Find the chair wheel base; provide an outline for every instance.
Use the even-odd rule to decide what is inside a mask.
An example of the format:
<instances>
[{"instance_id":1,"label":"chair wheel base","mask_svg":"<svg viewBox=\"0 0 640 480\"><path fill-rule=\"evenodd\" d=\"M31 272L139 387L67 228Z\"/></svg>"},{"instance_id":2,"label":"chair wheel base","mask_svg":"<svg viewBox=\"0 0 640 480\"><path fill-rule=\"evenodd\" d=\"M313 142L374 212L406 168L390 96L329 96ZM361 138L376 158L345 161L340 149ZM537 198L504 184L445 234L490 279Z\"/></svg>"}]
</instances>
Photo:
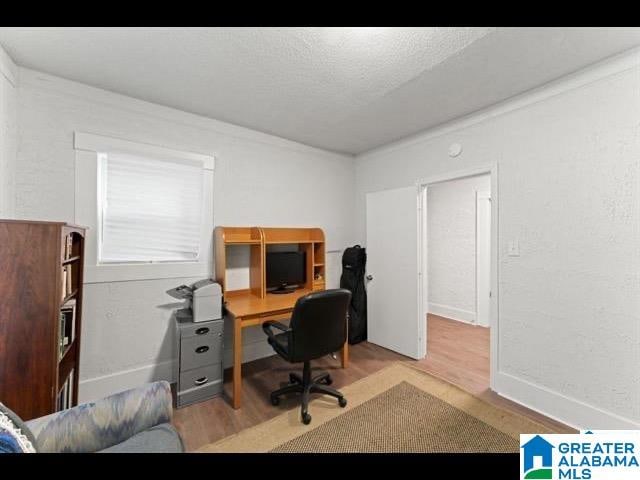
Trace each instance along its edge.
<instances>
[{"instance_id":1,"label":"chair wheel base","mask_svg":"<svg viewBox=\"0 0 640 480\"><path fill-rule=\"evenodd\" d=\"M310 395L315 394L328 395L338 400L339 406L343 408L347 406L347 401L341 392L329 386L334 382L328 373L321 373L313 377L311 375L311 369L308 361L304 364L303 374L290 373L289 378L290 382L286 385L270 393L270 403L275 406L279 405L281 396L291 394L301 394L302 398L302 403L300 411L302 424L308 425L311 421L311 416L308 411Z\"/></svg>"}]
</instances>

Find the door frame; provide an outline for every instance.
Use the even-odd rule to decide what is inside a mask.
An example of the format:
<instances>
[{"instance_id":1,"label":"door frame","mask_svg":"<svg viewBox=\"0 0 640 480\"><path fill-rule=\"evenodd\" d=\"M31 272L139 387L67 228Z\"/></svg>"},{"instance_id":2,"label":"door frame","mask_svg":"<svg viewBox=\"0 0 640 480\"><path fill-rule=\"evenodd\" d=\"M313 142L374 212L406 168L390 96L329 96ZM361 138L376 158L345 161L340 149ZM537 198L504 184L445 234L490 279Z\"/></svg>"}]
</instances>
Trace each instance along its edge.
<instances>
[{"instance_id":1,"label":"door frame","mask_svg":"<svg viewBox=\"0 0 640 480\"><path fill-rule=\"evenodd\" d=\"M491 192L484 190L476 190L475 228L475 273L476 280L475 284L476 296L476 316L474 322L475 325L482 326L485 324L481 324L478 319L478 315L480 310L481 297L479 289L480 287L480 280L479 282L480 274L480 252L478 247L479 243L479 236L482 225L479 214L481 201L485 200L492 201L491 196ZM491 289L491 285L489 285L490 295L490 299L492 294ZM489 257L489 264L491 263L491 259ZM491 218L488 219L491 223Z\"/></svg>"},{"instance_id":2,"label":"door frame","mask_svg":"<svg viewBox=\"0 0 640 480\"><path fill-rule=\"evenodd\" d=\"M490 174L491 190L491 278L490 283L492 294L490 304L489 324L490 330L490 389L495 390L496 375L498 371L499 357L499 280L498 255L499 225L498 207L499 203L498 178L498 163L490 163L462 170L448 172L421 179L416 182L419 193L418 211L419 215L418 224L419 235L418 250L419 271L418 276L418 289L420 318L424 320L419 322L418 337L425 339L421 343L421 357L427 356L427 315L428 311L427 302L428 298L427 231L427 190L430 185L486 174Z\"/></svg>"}]
</instances>

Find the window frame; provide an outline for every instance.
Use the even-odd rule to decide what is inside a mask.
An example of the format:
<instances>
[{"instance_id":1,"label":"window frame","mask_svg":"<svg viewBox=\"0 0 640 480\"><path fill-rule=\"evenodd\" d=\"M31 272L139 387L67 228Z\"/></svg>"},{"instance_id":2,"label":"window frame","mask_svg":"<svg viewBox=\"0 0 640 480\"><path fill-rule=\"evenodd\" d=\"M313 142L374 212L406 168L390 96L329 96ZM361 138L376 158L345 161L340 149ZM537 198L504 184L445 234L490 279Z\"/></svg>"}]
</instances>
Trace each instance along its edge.
<instances>
[{"instance_id":1,"label":"window frame","mask_svg":"<svg viewBox=\"0 0 640 480\"><path fill-rule=\"evenodd\" d=\"M76 154L75 205L75 223L88 227L85 251L84 283L91 283L188 277L208 277L211 273L213 242L213 179L215 160L213 156L178 150L99 135L80 132L75 132L74 143ZM199 256L198 261L184 261L113 263L99 263L99 255L101 228L100 201L101 195L99 190L101 184L99 155L112 152L120 152L161 159L165 158L173 160L182 159L186 162L199 161L203 163L203 223L201 229Z\"/></svg>"}]
</instances>

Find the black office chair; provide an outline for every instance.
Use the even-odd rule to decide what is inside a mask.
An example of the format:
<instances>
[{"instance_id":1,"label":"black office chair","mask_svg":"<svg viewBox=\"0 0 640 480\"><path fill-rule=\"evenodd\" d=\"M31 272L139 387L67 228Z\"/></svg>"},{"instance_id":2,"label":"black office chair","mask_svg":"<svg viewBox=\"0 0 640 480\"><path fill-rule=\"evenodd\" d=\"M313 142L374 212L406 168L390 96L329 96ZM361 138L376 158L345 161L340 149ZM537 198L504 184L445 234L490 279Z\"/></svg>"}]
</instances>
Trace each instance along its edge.
<instances>
[{"instance_id":1,"label":"black office chair","mask_svg":"<svg viewBox=\"0 0 640 480\"><path fill-rule=\"evenodd\" d=\"M310 393L320 393L330 395L337 398L340 406L345 408L347 401L340 392L328 386L333 382L328 373L323 373L311 378L310 361L340 350L347 339L347 313L352 293L345 289L334 289L311 293L296 300L289 327L279 322L271 321L263 323L263 329L268 336L268 342L281 357L291 363L304 362L303 374L290 373L288 385L271 393L271 403L277 405L281 395L294 392L303 394L301 410L303 424L309 424L312 416L307 412ZM274 335L273 328L283 331Z\"/></svg>"}]
</instances>

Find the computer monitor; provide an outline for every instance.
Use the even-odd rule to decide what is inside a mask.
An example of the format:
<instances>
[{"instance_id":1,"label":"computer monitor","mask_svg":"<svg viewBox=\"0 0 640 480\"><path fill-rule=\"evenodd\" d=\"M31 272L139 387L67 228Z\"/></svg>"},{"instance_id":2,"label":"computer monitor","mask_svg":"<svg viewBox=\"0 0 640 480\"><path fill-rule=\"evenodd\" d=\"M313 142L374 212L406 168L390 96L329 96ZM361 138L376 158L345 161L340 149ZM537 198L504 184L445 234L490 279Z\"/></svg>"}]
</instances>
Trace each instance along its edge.
<instances>
[{"instance_id":1,"label":"computer monitor","mask_svg":"<svg viewBox=\"0 0 640 480\"><path fill-rule=\"evenodd\" d=\"M266 252L266 279L267 289L272 293L290 293L294 291L296 286L303 285L306 280L306 271L305 252Z\"/></svg>"}]
</instances>

